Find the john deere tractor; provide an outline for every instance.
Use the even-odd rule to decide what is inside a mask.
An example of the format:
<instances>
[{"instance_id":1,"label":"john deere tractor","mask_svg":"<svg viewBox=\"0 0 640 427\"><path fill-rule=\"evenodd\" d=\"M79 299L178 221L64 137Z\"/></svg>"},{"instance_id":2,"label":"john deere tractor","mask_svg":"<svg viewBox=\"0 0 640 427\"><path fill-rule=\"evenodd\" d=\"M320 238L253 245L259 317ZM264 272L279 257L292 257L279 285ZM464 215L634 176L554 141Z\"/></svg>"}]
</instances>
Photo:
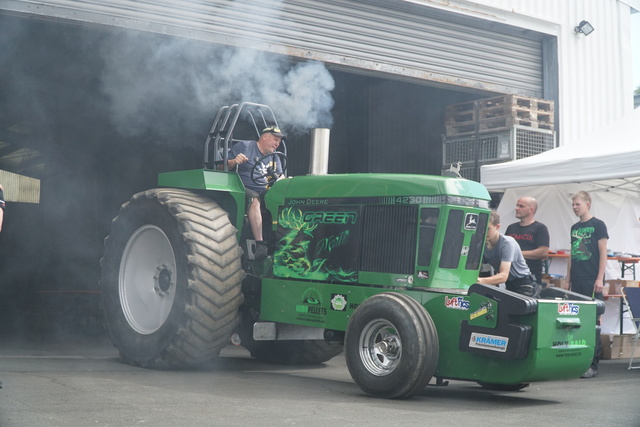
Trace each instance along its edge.
<instances>
[{"instance_id":1,"label":"john deere tractor","mask_svg":"<svg viewBox=\"0 0 640 427\"><path fill-rule=\"evenodd\" d=\"M328 132L313 130L311 174L277 180L264 196L264 239L268 244L268 258L257 261L254 256L255 243L247 226L244 187L237 173L227 169L228 150L248 131L255 140L261 129L278 123L268 105L245 103L221 107L205 140L203 168L159 174L158 187L138 194L122 206L105 241L101 285L107 326L123 360L142 367L167 369L197 365L215 358L229 343L244 345L257 360L291 364L320 364L344 351L350 375L364 392L381 398L407 398L423 390L431 380L443 385L449 379L473 381L488 389L519 390L531 382L576 378L588 369L594 352L597 315L603 311L604 304L558 288L545 288L536 299L496 287L477 284L488 221L490 196L481 184L460 178L404 174L326 174L326 161L317 162L317 157L328 158ZM286 148L277 154L286 172Z\"/></svg>"}]
</instances>

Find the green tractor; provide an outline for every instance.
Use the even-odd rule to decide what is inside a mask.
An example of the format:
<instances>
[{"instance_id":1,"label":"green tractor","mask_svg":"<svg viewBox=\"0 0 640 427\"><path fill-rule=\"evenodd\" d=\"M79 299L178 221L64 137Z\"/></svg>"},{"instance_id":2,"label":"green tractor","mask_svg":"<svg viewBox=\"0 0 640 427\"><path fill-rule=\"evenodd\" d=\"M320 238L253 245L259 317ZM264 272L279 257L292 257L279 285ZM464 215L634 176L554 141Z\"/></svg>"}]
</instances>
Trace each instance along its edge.
<instances>
[{"instance_id":1,"label":"green tractor","mask_svg":"<svg viewBox=\"0 0 640 427\"><path fill-rule=\"evenodd\" d=\"M536 299L495 287L477 284L488 221L490 196L481 184L460 178L404 174L326 174L314 157L328 157L328 133L316 129L312 135L312 174L280 179L266 192L262 222L270 256L259 261L253 257L255 244L246 223L244 187L237 173L227 170L228 149L242 132L251 132L254 140L260 129L277 124L273 111L266 105L243 103L220 108L204 146L204 168L159 174L158 187L135 195L122 206L105 241L101 285L107 328L124 361L142 367L167 369L194 366L213 359L230 343L242 345L258 360L289 364L320 364L343 352L352 378L365 393L381 398L407 398L423 390L434 377L437 385L448 379L473 381L488 389L519 390L531 382L577 378L588 369L594 352L597 316L604 310L604 304L558 288L545 288ZM286 149L278 154L286 170Z\"/></svg>"}]
</instances>

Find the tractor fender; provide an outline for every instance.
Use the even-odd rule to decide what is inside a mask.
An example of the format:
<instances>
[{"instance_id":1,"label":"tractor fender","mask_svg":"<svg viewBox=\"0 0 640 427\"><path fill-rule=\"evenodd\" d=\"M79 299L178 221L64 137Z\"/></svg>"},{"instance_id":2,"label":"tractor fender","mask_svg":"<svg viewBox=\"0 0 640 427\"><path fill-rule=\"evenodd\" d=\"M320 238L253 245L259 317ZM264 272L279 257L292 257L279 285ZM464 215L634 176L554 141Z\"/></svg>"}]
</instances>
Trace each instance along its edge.
<instances>
[{"instance_id":1,"label":"tractor fender","mask_svg":"<svg viewBox=\"0 0 640 427\"><path fill-rule=\"evenodd\" d=\"M162 187L169 187L196 190L206 192L207 196L214 200L228 213L230 221L238 230L242 229L243 220L245 213L245 188L238 174L234 172L229 172L201 169L192 170L160 173L158 177L158 185ZM240 230L237 237L240 238Z\"/></svg>"}]
</instances>

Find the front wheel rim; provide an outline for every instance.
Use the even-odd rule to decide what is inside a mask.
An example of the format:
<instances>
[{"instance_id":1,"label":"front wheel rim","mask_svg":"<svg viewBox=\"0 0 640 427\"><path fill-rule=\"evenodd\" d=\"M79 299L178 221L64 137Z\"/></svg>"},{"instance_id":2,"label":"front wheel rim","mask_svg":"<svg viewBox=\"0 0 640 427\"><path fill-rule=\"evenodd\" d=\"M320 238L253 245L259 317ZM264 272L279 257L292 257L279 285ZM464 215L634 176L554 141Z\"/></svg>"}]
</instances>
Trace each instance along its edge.
<instances>
[{"instance_id":1,"label":"front wheel rim","mask_svg":"<svg viewBox=\"0 0 640 427\"><path fill-rule=\"evenodd\" d=\"M360 357L365 368L372 374L376 376L386 376L393 372L397 367L400 361L402 353L402 342L395 326L389 321L382 319L376 319L369 322L364 328L360 336L359 349Z\"/></svg>"},{"instance_id":2,"label":"front wheel rim","mask_svg":"<svg viewBox=\"0 0 640 427\"><path fill-rule=\"evenodd\" d=\"M136 230L129 239L123 252L119 275L119 292L121 305L128 324L138 333L148 335L160 329L169 316L176 295L176 261L171 243L164 232L159 227L152 225L145 225Z\"/></svg>"}]
</instances>

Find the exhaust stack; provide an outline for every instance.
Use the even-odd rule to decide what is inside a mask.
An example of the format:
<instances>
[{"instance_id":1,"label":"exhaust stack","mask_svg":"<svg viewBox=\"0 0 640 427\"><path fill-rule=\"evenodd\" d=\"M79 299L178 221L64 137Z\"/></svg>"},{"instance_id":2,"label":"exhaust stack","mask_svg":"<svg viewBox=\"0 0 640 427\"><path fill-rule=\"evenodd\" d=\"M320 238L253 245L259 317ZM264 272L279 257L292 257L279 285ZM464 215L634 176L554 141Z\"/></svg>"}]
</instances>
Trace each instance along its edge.
<instances>
[{"instance_id":1,"label":"exhaust stack","mask_svg":"<svg viewBox=\"0 0 640 427\"><path fill-rule=\"evenodd\" d=\"M326 175L328 172L329 150L329 140L330 130L326 128L314 128L311 133L310 160L309 175Z\"/></svg>"}]
</instances>

